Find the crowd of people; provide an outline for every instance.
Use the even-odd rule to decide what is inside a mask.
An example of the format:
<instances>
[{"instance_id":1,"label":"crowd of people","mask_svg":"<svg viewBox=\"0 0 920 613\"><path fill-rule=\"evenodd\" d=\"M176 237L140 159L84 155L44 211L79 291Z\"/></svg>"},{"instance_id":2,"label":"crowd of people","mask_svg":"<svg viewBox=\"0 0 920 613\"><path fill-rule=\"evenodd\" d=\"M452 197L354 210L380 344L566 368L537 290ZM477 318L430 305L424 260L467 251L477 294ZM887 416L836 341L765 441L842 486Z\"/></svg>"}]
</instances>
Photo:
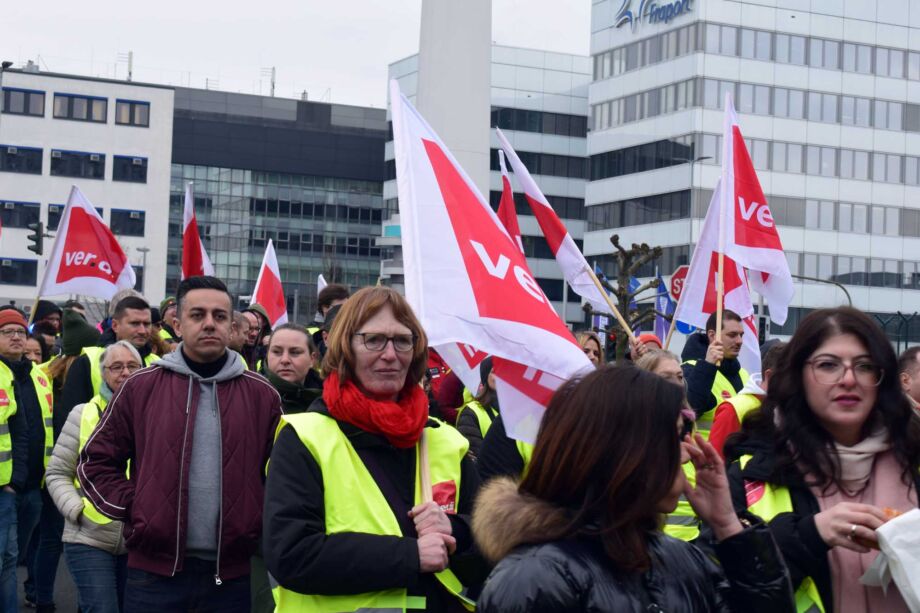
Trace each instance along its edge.
<instances>
[{"instance_id":1,"label":"crowd of people","mask_svg":"<svg viewBox=\"0 0 920 613\"><path fill-rule=\"evenodd\" d=\"M0 610L19 611L17 565L26 566L25 607L93 612L234 611L326 612L355 611L780 611L897 612L909 610L895 585L883 590L858 581L879 553L876 530L896 512L917 508L920 479L920 347L897 356L879 325L853 308L819 309L806 316L788 342L767 341L759 373L748 373L737 360L746 329L731 310L688 338L682 357L665 350L655 335L640 334L621 363L605 364L602 339L591 330L575 336L594 367L560 386L551 399L534 443L511 439L502 421L491 357L479 364L479 387L469 390L428 345L425 330L403 296L386 286L350 290L334 283L320 292L315 322L272 326L258 303L239 313L225 285L214 277L191 277L156 307L132 290L113 297L107 319L95 326L80 303L39 301L30 322L13 305L0 308ZM54 603L56 573L62 556L78 592L78 603Z\"/></svg>"}]
</instances>

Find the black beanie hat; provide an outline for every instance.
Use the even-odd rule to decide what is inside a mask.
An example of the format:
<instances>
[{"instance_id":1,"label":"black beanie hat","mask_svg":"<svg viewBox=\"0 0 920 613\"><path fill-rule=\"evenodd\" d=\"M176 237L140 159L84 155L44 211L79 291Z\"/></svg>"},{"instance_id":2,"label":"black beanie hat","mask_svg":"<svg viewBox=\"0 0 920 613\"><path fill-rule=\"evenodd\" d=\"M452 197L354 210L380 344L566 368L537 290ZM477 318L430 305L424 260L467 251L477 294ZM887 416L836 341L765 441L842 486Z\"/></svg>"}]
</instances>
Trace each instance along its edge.
<instances>
[{"instance_id":1,"label":"black beanie hat","mask_svg":"<svg viewBox=\"0 0 920 613\"><path fill-rule=\"evenodd\" d=\"M479 368L481 384L484 388L488 388L488 375L492 372L493 368L493 359L491 355L482 361Z\"/></svg>"},{"instance_id":2,"label":"black beanie hat","mask_svg":"<svg viewBox=\"0 0 920 613\"><path fill-rule=\"evenodd\" d=\"M65 356L72 356L79 355L84 347L94 346L98 343L101 333L94 327L88 323L82 315L75 311L69 309L64 312L62 320L63 324L62 345L62 351Z\"/></svg>"}]
</instances>

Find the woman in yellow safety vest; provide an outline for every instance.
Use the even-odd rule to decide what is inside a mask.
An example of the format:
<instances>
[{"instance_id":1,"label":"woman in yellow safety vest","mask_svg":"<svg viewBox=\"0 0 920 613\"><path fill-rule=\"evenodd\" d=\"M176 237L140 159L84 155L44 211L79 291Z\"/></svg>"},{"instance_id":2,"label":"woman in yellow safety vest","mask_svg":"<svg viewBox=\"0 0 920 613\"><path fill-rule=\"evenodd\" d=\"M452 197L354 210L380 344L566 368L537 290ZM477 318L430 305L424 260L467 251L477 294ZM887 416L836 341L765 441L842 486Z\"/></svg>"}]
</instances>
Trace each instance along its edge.
<instances>
[{"instance_id":1,"label":"woman in yellow safety vest","mask_svg":"<svg viewBox=\"0 0 920 613\"><path fill-rule=\"evenodd\" d=\"M333 613L347 611L454 611L473 610L462 579L478 581L477 572L464 576L459 566L481 571L467 519L480 481L467 452L468 443L455 429L429 418L427 397L420 385L427 363L427 338L406 300L388 287L369 287L356 292L340 309L328 340L323 369L326 374L322 395L304 413L282 417L269 463L263 517L264 554L279 612Z\"/></svg>"},{"instance_id":2,"label":"woman in yellow safety vest","mask_svg":"<svg viewBox=\"0 0 920 613\"><path fill-rule=\"evenodd\" d=\"M725 458L733 462L729 473L736 509L746 509L768 522L791 570L799 612L907 612L907 608L894 583L885 590L861 584L860 578L879 554L875 530L893 514L891 510L906 512L917 507L920 484L920 424L911 418L911 407L900 389L896 356L883 330L867 314L849 307L815 310L801 321L773 373L764 405L746 416L740 433L728 439Z\"/></svg>"},{"instance_id":3,"label":"woman in yellow safety vest","mask_svg":"<svg viewBox=\"0 0 920 613\"><path fill-rule=\"evenodd\" d=\"M456 424L457 430L469 441L470 455L477 459L484 440L492 424L499 414L495 380L493 372L493 363L491 355L480 364L480 372L481 384L477 395L458 410Z\"/></svg>"},{"instance_id":4,"label":"woman in yellow safety vest","mask_svg":"<svg viewBox=\"0 0 920 613\"><path fill-rule=\"evenodd\" d=\"M757 612L785 613L793 609L791 584L780 554L766 525L747 523L732 508L724 467L714 449L698 435L694 442L680 440L684 391L648 372L626 365L605 367L565 383L555 393L544 414L528 470L521 482L502 476L484 485L477 499L473 529L481 551L497 564L483 590L477 606L482 613L517 611L580 611ZM659 532L660 515L672 511L682 490L692 502L700 515L714 526L718 564L697 547ZM699 475L695 488L687 484L679 468L682 461L694 461Z\"/></svg>"},{"instance_id":5,"label":"woman in yellow safety vest","mask_svg":"<svg viewBox=\"0 0 920 613\"><path fill-rule=\"evenodd\" d=\"M144 361L130 342L122 340L106 347L100 359L103 380L99 394L86 403L78 405L71 410L53 451L46 475L46 484L51 497L65 519L63 537L65 558L77 589L80 609L84 611L118 611L124 589L127 557L122 532L122 523L111 520L100 514L82 494L75 474L80 452L91 436L109 402L131 374L142 367Z\"/></svg>"}]
</instances>

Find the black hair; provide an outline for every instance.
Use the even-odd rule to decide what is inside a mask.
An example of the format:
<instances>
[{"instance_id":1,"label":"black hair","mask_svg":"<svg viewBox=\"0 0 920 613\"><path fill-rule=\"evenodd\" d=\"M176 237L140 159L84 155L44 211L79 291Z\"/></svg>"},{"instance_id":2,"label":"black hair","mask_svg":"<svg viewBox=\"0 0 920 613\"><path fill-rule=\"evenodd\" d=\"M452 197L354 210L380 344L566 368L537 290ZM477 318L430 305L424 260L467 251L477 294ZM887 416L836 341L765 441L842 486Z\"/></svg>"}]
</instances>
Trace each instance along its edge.
<instances>
[{"instance_id":1,"label":"black hair","mask_svg":"<svg viewBox=\"0 0 920 613\"><path fill-rule=\"evenodd\" d=\"M769 480L784 485L797 473L807 474L812 484L825 490L839 484L840 476L832 457L834 440L829 432L824 428L807 403L804 376L807 360L827 339L843 334L855 336L865 347L873 362L882 372L874 408L863 427L863 434L868 435L874 427L881 425L887 429L893 450L904 471L902 476L906 484L912 483L916 468L920 463L920 422L913 417L913 411L899 384L897 359L891 344L880 326L863 312L851 307L815 310L801 321L774 369L767 392L767 398L760 410L751 413L743 420L741 432L731 437L725 447L727 459L736 456L735 450L747 439L757 439L773 446L776 457L775 468Z\"/></svg>"},{"instance_id":2,"label":"black hair","mask_svg":"<svg viewBox=\"0 0 920 613\"><path fill-rule=\"evenodd\" d=\"M112 315L112 319L121 319L126 313L127 309L138 310L150 310L150 305L143 299L136 296L127 296L118 302Z\"/></svg>"},{"instance_id":3,"label":"black hair","mask_svg":"<svg viewBox=\"0 0 920 613\"><path fill-rule=\"evenodd\" d=\"M28 339L33 339L39 344L41 353L41 363L49 362L48 361L51 357L50 353L50 349L41 333L32 332L28 334Z\"/></svg>"},{"instance_id":4,"label":"black hair","mask_svg":"<svg viewBox=\"0 0 920 613\"><path fill-rule=\"evenodd\" d=\"M739 314L731 310L724 309L722 313L722 321L723 325L727 321L737 321L741 323L742 319ZM716 331L716 313L714 312L708 317L706 324L706 332L712 331Z\"/></svg>"},{"instance_id":5,"label":"black hair","mask_svg":"<svg viewBox=\"0 0 920 613\"><path fill-rule=\"evenodd\" d=\"M346 300L350 295L347 287L343 285L334 283L326 286L319 293L317 298L318 306L317 310L322 312L323 308L329 307L335 300Z\"/></svg>"},{"instance_id":6,"label":"black hair","mask_svg":"<svg viewBox=\"0 0 920 613\"><path fill-rule=\"evenodd\" d=\"M233 299L227 287L222 280L212 276L192 276L181 281L178 288L176 297L177 307L177 313L181 314L183 301L186 295L191 291L203 289L207 289L220 291L226 294L230 302L232 310Z\"/></svg>"},{"instance_id":7,"label":"black hair","mask_svg":"<svg viewBox=\"0 0 920 613\"><path fill-rule=\"evenodd\" d=\"M289 322L278 326L272 331L269 337L269 348L271 345L272 340L279 331L286 330L291 330L299 332L305 336L308 351L311 355L317 351L316 345L311 334L302 326L298 324Z\"/></svg>"}]
</instances>

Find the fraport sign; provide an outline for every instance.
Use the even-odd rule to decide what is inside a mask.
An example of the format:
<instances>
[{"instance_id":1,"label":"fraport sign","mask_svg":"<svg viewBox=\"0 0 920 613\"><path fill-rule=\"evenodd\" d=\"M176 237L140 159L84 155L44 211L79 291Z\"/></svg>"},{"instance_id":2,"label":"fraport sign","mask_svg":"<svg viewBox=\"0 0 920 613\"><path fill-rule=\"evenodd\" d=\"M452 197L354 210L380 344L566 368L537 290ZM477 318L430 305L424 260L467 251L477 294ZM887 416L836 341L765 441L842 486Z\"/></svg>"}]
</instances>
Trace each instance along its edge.
<instances>
[{"instance_id":1,"label":"fraport sign","mask_svg":"<svg viewBox=\"0 0 920 613\"><path fill-rule=\"evenodd\" d=\"M622 0L622 4L616 15L614 25L618 28L628 24L633 32L637 31L640 24L643 20L651 24L668 24L674 19L692 11L691 0L676 0L672 2L656 0L639 0L637 13L633 11L633 0Z\"/></svg>"}]
</instances>

